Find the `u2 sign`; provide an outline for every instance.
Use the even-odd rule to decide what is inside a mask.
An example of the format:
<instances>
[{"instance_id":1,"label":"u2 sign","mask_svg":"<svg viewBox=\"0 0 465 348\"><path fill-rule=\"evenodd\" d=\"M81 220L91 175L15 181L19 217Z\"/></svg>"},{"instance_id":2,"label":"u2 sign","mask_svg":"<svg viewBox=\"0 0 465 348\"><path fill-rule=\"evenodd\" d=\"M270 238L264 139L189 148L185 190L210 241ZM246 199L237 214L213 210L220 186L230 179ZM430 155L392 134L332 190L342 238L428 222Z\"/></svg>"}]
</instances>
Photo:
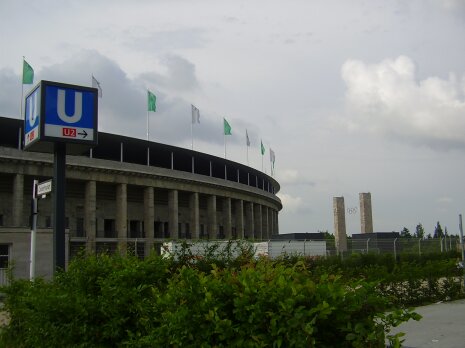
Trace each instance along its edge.
<instances>
[{"instance_id":1,"label":"u2 sign","mask_svg":"<svg viewBox=\"0 0 465 348\"><path fill-rule=\"evenodd\" d=\"M24 141L25 149L35 151L53 152L53 142L67 142L67 149L78 149L84 151L91 147L97 145L98 126L98 90L94 88L66 84L48 81L41 81L26 97L25 103L24 128ZM66 151L71 154L77 151Z\"/></svg>"}]
</instances>

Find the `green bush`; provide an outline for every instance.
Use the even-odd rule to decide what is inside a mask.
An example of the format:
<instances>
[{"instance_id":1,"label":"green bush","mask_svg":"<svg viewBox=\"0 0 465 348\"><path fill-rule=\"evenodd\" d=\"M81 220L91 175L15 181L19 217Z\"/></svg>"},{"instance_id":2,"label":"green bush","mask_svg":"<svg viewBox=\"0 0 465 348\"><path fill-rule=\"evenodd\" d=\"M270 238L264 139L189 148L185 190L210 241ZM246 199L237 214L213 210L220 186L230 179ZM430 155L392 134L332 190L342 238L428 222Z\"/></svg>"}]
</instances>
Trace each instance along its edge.
<instances>
[{"instance_id":1,"label":"green bush","mask_svg":"<svg viewBox=\"0 0 465 348\"><path fill-rule=\"evenodd\" d=\"M162 346L205 347L215 346L250 347L274 346L279 347L384 347L385 334L394 325L418 316L406 310L395 310L387 314L393 308L389 299L379 296L376 291L377 283L360 280L347 280L340 276L322 274L317 277L301 260L292 265L261 259L256 262L244 257L231 267L218 267L212 262L208 271L201 270L195 262L179 262L154 256L142 261L135 258L125 258L118 256L93 256L72 262L67 273L59 273L51 282L13 280L10 286L2 289L6 294L5 308L10 312L11 323L0 332L0 345L8 347L144 347ZM391 337L391 342L398 342L399 337Z\"/></svg>"}]
</instances>

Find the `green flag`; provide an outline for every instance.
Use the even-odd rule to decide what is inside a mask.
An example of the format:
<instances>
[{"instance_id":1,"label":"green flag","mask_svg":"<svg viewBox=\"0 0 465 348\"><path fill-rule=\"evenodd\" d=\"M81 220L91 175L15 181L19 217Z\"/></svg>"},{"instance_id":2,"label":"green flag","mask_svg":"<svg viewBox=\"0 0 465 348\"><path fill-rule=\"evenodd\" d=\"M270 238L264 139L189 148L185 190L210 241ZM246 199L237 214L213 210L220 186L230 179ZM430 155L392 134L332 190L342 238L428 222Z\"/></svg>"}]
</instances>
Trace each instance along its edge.
<instances>
[{"instance_id":1,"label":"green flag","mask_svg":"<svg viewBox=\"0 0 465 348\"><path fill-rule=\"evenodd\" d=\"M156 96L148 90L148 111L152 111L155 112L156 110Z\"/></svg>"},{"instance_id":2,"label":"green flag","mask_svg":"<svg viewBox=\"0 0 465 348\"><path fill-rule=\"evenodd\" d=\"M31 84L33 83L34 75L34 71L32 67L24 60L23 61L23 72L22 83L25 84Z\"/></svg>"},{"instance_id":3,"label":"green flag","mask_svg":"<svg viewBox=\"0 0 465 348\"><path fill-rule=\"evenodd\" d=\"M261 154L264 155L265 153L265 148L262 141L261 142Z\"/></svg>"},{"instance_id":4,"label":"green flag","mask_svg":"<svg viewBox=\"0 0 465 348\"><path fill-rule=\"evenodd\" d=\"M232 129L231 127L225 118L224 119L224 135L232 135L231 131Z\"/></svg>"}]
</instances>

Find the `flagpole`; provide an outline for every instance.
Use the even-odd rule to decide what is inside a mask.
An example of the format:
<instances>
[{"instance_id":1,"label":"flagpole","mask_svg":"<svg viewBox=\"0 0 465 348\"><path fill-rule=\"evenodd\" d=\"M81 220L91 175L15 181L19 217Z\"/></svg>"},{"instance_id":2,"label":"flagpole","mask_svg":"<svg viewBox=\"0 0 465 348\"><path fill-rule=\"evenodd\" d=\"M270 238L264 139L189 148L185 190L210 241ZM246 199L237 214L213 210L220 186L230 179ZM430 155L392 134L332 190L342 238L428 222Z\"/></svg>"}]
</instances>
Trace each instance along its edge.
<instances>
[{"instance_id":1,"label":"flagpole","mask_svg":"<svg viewBox=\"0 0 465 348\"><path fill-rule=\"evenodd\" d=\"M191 141L192 146L192 150L194 149L193 144L194 143L193 138L193 120L191 120L191 135L192 143Z\"/></svg>"},{"instance_id":2,"label":"flagpole","mask_svg":"<svg viewBox=\"0 0 465 348\"><path fill-rule=\"evenodd\" d=\"M248 151L248 147L249 147L246 143L246 148L247 160L247 164L249 167L249 162Z\"/></svg>"},{"instance_id":3,"label":"flagpole","mask_svg":"<svg viewBox=\"0 0 465 348\"><path fill-rule=\"evenodd\" d=\"M24 77L24 66L25 56L23 56L22 74L21 75L21 92L20 109L20 118L23 118L23 114L22 116L23 110L23 103L24 85L23 81Z\"/></svg>"},{"instance_id":4,"label":"flagpole","mask_svg":"<svg viewBox=\"0 0 465 348\"><path fill-rule=\"evenodd\" d=\"M149 111L147 111L147 141L149 141Z\"/></svg>"},{"instance_id":5,"label":"flagpole","mask_svg":"<svg viewBox=\"0 0 465 348\"><path fill-rule=\"evenodd\" d=\"M226 160L226 134L224 134L224 147L225 145L224 154ZM224 131L223 133L225 133Z\"/></svg>"}]
</instances>

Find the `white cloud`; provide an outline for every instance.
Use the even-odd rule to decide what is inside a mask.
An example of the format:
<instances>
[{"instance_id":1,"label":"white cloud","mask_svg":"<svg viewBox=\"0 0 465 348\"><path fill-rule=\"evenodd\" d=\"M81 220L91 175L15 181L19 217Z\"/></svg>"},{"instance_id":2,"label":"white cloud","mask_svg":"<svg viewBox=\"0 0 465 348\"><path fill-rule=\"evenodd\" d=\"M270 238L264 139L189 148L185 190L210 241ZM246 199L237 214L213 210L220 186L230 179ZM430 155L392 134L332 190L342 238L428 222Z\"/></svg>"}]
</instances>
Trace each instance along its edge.
<instances>
[{"instance_id":1,"label":"white cloud","mask_svg":"<svg viewBox=\"0 0 465 348\"><path fill-rule=\"evenodd\" d=\"M278 173L278 180L281 184L282 185L300 185L315 186L314 182L304 177L302 177L301 173L294 169L285 169Z\"/></svg>"},{"instance_id":2,"label":"white cloud","mask_svg":"<svg viewBox=\"0 0 465 348\"><path fill-rule=\"evenodd\" d=\"M433 148L442 148L465 147L465 107L463 82L452 73L447 80L437 77L429 77L420 81L416 80L414 62L409 57L400 56L394 60L390 59L384 60L377 64L367 64L358 60L347 60L342 67L342 77L346 85L346 92L345 97L347 112L345 123L349 129L366 131L380 134L393 136L417 144L427 145Z\"/></svg>"},{"instance_id":3,"label":"white cloud","mask_svg":"<svg viewBox=\"0 0 465 348\"><path fill-rule=\"evenodd\" d=\"M294 212L298 211L302 204L302 198L297 196L293 196L289 194L283 193L279 193L276 195L280 198L283 205L283 210L287 211L288 212Z\"/></svg>"},{"instance_id":4,"label":"white cloud","mask_svg":"<svg viewBox=\"0 0 465 348\"><path fill-rule=\"evenodd\" d=\"M441 197L437 199L437 203L445 205L448 205L452 203L453 201L454 200L450 197Z\"/></svg>"}]
</instances>

